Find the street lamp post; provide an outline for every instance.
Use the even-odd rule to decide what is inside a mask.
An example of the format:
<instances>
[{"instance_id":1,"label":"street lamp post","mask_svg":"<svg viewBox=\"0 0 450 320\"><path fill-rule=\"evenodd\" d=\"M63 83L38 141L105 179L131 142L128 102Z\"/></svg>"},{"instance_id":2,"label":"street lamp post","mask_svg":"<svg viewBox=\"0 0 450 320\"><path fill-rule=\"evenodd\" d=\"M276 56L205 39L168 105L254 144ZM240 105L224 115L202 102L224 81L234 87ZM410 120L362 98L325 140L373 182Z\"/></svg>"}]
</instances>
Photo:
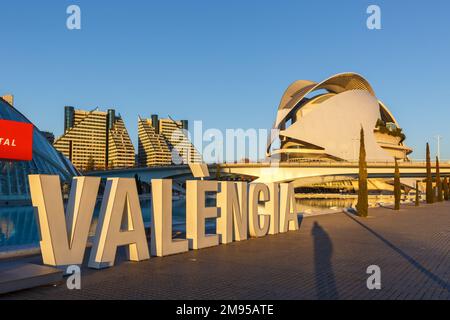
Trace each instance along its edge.
<instances>
[{"instance_id":1,"label":"street lamp post","mask_svg":"<svg viewBox=\"0 0 450 320\"><path fill-rule=\"evenodd\" d=\"M442 136L440 135L436 135L435 137L437 141L437 156L440 160L441 159L440 154L440 142L442 138Z\"/></svg>"}]
</instances>

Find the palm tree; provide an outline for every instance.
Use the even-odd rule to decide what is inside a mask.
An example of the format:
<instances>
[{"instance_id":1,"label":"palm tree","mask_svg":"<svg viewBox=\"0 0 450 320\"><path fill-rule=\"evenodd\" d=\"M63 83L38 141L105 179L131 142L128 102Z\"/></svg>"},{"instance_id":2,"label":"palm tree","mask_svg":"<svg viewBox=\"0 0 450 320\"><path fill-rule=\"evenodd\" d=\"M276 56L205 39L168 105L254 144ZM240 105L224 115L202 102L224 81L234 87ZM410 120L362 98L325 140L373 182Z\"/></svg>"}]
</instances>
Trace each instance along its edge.
<instances>
[{"instance_id":1,"label":"palm tree","mask_svg":"<svg viewBox=\"0 0 450 320\"><path fill-rule=\"evenodd\" d=\"M368 217L368 192L367 179L368 175L367 170L366 155L364 137L364 131L361 126L360 135L360 141L359 164L359 180L358 197L358 201L356 207L358 215L362 217Z\"/></svg>"},{"instance_id":2,"label":"palm tree","mask_svg":"<svg viewBox=\"0 0 450 320\"><path fill-rule=\"evenodd\" d=\"M427 143L426 146L426 203L429 204L434 203L433 188L432 182L431 167L430 152L429 143Z\"/></svg>"},{"instance_id":3,"label":"palm tree","mask_svg":"<svg viewBox=\"0 0 450 320\"><path fill-rule=\"evenodd\" d=\"M394 210L399 210L400 208L401 189L400 180L400 174L397 159L395 159L395 165L394 184L394 191L395 203Z\"/></svg>"}]
</instances>

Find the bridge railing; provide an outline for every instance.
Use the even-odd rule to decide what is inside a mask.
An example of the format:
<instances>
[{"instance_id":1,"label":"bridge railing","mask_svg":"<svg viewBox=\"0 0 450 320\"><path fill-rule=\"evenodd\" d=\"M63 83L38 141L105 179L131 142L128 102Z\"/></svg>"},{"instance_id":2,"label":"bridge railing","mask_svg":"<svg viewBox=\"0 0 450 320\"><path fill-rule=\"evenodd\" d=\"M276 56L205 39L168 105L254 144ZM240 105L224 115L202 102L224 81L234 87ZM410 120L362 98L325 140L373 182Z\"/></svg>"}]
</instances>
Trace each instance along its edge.
<instances>
[{"instance_id":1,"label":"bridge railing","mask_svg":"<svg viewBox=\"0 0 450 320\"><path fill-rule=\"evenodd\" d=\"M359 166L359 161L328 161L306 160L295 162L267 162L269 161L250 162L242 163L234 162L220 164L220 166L250 166L270 166L274 167L279 166L287 167L292 166L318 166L333 167L335 166L344 167L348 166L349 167ZM426 161L419 159L418 160L398 161L399 167L426 167ZM384 161L366 159L367 166L374 166L393 167L395 163L394 161ZM440 166L445 167L450 167L450 160L440 160ZM436 166L436 162L432 160L431 164L432 168Z\"/></svg>"},{"instance_id":2,"label":"bridge railing","mask_svg":"<svg viewBox=\"0 0 450 320\"><path fill-rule=\"evenodd\" d=\"M331 167L336 166L343 167L348 166L350 167L359 166L359 160L347 161L321 161L304 159L306 160L295 162L271 162L267 161L247 162L225 162L220 164L214 163L210 163L207 165L211 168L229 166L274 166L272 167L281 166L287 167L292 166L327 166ZM164 165L166 166L145 167L141 166L121 167L106 169L100 169L82 173L86 175L104 172L110 172L127 170L143 170L147 169L158 170L182 168L188 165ZM426 165L426 161L421 159L413 159L415 160L402 161L398 161L399 167L418 167L416 166L425 167ZM368 166L377 166L394 167L394 161L383 161L367 159L366 161ZM450 166L450 160L440 160L440 166L445 167ZM432 161L430 166L435 167L436 165L435 161Z\"/></svg>"}]
</instances>

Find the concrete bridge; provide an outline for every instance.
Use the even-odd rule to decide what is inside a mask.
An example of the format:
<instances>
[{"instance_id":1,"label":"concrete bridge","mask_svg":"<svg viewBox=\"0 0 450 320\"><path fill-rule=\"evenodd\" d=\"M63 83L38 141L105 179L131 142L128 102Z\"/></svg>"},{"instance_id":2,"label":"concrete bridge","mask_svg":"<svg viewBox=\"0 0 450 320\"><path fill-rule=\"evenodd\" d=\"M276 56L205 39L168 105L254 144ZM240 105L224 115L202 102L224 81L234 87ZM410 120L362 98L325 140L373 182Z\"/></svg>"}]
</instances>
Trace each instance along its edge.
<instances>
[{"instance_id":1,"label":"concrete bridge","mask_svg":"<svg viewBox=\"0 0 450 320\"><path fill-rule=\"evenodd\" d=\"M243 163L231 164L209 165L209 169L211 178L215 178L219 172L219 176L244 176L249 178L258 182L290 182L295 181L297 186L347 180L353 180L358 177L359 165L357 162L306 162L302 163ZM150 182L151 179L171 179L183 181L188 179L192 179L192 175L188 165L178 165L176 166L130 168L91 172L86 174L89 176L99 176L103 178L112 177L133 177L136 175L143 181ZM402 182L406 184L426 177L426 162L399 162L399 166ZM369 179L388 179L393 178L395 167L394 162L367 162ZM450 176L450 162L444 162L440 164L441 176ZM435 175L435 163L432 161L432 174Z\"/></svg>"},{"instance_id":2,"label":"concrete bridge","mask_svg":"<svg viewBox=\"0 0 450 320\"><path fill-rule=\"evenodd\" d=\"M317 186L328 183L357 180L359 171L359 163L355 162L307 162L303 163L284 163L272 164L268 163L254 164L227 164L221 166L221 173L226 174L246 175L257 178L255 182L269 183L267 182L294 182L295 187L307 187L313 185ZM394 176L395 166L395 162L367 162L368 177L373 182L368 188L381 189L385 189L386 184L381 181L387 182L392 181ZM400 175L402 184L414 189L417 180L426 178L426 162L404 162L399 164ZM443 163L439 165L441 177L450 176L450 163ZM431 163L433 177L435 174L435 162Z\"/></svg>"},{"instance_id":3,"label":"concrete bridge","mask_svg":"<svg viewBox=\"0 0 450 320\"><path fill-rule=\"evenodd\" d=\"M188 165L175 165L171 166L149 167L141 167L125 168L106 170L98 170L86 173L84 174L87 176L95 176L103 178L117 177L120 178L132 178L137 175L141 181L145 181L148 182L152 179L179 179L183 180L188 178L192 178L191 170L190 170Z\"/></svg>"}]
</instances>

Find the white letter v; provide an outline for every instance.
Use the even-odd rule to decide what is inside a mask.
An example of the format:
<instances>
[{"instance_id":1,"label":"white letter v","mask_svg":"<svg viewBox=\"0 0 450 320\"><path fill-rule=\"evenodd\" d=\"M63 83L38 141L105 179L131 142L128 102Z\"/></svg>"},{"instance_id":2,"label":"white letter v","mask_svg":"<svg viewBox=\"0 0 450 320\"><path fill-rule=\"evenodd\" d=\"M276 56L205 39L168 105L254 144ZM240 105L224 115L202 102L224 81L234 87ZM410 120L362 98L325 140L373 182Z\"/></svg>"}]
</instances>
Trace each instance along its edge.
<instances>
[{"instance_id":1,"label":"white letter v","mask_svg":"<svg viewBox=\"0 0 450 320\"><path fill-rule=\"evenodd\" d=\"M41 239L40 245L44 264L55 266L62 266L78 264L82 264L85 251L100 181L99 177L77 177L73 179L69 201L67 207L67 218L64 214L64 209L59 176L39 175L29 175L30 189L33 206L37 209L38 214ZM68 226L70 229L68 235Z\"/></svg>"}]
</instances>

